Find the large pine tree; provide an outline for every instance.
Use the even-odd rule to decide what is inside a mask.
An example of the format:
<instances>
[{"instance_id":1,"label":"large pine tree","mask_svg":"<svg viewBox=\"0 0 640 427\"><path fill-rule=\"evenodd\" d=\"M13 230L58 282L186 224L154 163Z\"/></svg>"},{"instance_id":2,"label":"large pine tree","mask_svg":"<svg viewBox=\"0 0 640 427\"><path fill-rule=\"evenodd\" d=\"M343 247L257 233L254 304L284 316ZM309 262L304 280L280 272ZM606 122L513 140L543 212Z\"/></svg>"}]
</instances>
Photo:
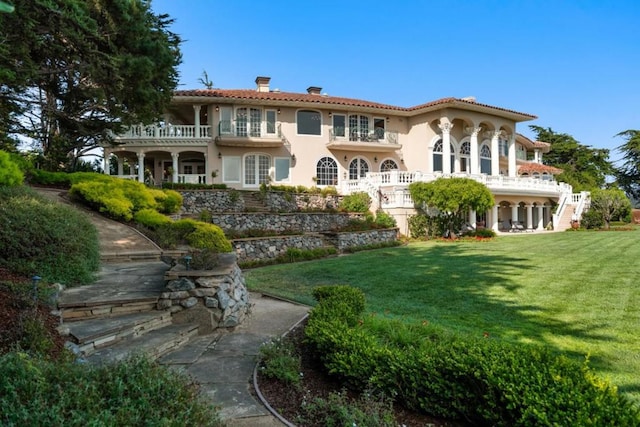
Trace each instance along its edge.
<instances>
[{"instance_id":1,"label":"large pine tree","mask_svg":"<svg viewBox=\"0 0 640 427\"><path fill-rule=\"evenodd\" d=\"M181 63L180 37L168 30L172 20L166 15L155 15L148 0L22 0L17 2L14 14L0 14L0 109L0 140L19 135L35 142L52 168L62 165L72 166L77 159L128 125L135 123L150 123L156 120L170 100L178 80L177 66Z\"/></svg>"}]
</instances>

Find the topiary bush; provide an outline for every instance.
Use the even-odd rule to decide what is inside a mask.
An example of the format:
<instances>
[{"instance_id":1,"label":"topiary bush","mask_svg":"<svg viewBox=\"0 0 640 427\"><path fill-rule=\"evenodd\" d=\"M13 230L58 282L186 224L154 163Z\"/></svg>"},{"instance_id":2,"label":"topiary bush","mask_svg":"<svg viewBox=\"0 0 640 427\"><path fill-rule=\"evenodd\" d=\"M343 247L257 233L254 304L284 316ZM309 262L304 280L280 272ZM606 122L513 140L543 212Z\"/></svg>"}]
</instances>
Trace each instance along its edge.
<instances>
[{"instance_id":1,"label":"topiary bush","mask_svg":"<svg viewBox=\"0 0 640 427\"><path fill-rule=\"evenodd\" d=\"M21 185L24 179L24 176L22 172L17 163L12 160L10 154L4 151L0 150L0 186L16 186Z\"/></svg>"},{"instance_id":2,"label":"topiary bush","mask_svg":"<svg viewBox=\"0 0 640 427\"><path fill-rule=\"evenodd\" d=\"M99 267L99 248L97 230L83 214L67 206L47 201L26 187L17 187L11 191L5 190L0 191L0 260L0 266L28 277L35 275L42 276L44 282L61 282L68 286L89 283L94 279L94 273Z\"/></svg>"},{"instance_id":3,"label":"topiary bush","mask_svg":"<svg viewBox=\"0 0 640 427\"><path fill-rule=\"evenodd\" d=\"M325 287L314 293L319 302L311 312L305 332L306 340L321 359L327 371L344 383L358 390L373 389L414 409L436 416L465 421L475 425L510 426L550 425L610 425L631 426L640 425L640 411L629 399L619 394L614 386L596 376L586 361L582 364L541 347L459 335L439 330L427 324L419 326L364 315L359 301L352 302L347 291ZM380 325L384 322L391 322L388 328Z\"/></svg>"}]
</instances>

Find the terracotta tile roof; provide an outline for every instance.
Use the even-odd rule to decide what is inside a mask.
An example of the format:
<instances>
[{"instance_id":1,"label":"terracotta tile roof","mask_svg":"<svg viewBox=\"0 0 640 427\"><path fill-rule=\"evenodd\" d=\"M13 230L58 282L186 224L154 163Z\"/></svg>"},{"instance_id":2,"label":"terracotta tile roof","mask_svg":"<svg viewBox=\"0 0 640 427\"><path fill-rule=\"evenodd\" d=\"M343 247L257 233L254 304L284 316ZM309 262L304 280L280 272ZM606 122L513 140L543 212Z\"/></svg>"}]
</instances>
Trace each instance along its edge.
<instances>
[{"instance_id":1,"label":"terracotta tile roof","mask_svg":"<svg viewBox=\"0 0 640 427\"><path fill-rule=\"evenodd\" d=\"M557 175L563 172L563 170L555 167L542 164L538 163L530 162L532 163L527 163L519 165L518 170L519 174L523 174L525 173L532 174L536 172L541 174L546 172L548 174Z\"/></svg>"},{"instance_id":2,"label":"terracotta tile roof","mask_svg":"<svg viewBox=\"0 0 640 427\"><path fill-rule=\"evenodd\" d=\"M460 99L451 97L439 99L431 102L407 108L357 99L339 97L323 95L286 92L261 92L254 89L198 89L196 90L177 90L174 95L184 97L202 97L219 98L232 100L236 99L279 102L298 102L331 106L358 107L392 111L396 111L405 115L412 115L424 110L447 105L464 109L474 108L491 109L521 116L526 120L538 118L536 116L486 104L482 104L468 99Z\"/></svg>"},{"instance_id":3,"label":"terracotta tile roof","mask_svg":"<svg viewBox=\"0 0 640 427\"><path fill-rule=\"evenodd\" d=\"M541 148L545 149L546 148L550 148L551 144L546 142L538 141L534 141L521 134L517 133L517 136L519 140L521 139L525 141L530 144L533 147Z\"/></svg>"}]
</instances>

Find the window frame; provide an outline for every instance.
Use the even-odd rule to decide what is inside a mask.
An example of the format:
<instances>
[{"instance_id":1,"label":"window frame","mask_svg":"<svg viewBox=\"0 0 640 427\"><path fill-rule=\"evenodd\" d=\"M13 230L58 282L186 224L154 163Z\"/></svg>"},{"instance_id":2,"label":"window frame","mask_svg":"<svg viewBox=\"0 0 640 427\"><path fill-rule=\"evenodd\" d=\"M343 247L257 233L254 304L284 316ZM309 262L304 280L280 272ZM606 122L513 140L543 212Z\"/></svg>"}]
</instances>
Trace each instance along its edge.
<instances>
[{"instance_id":1,"label":"window frame","mask_svg":"<svg viewBox=\"0 0 640 427\"><path fill-rule=\"evenodd\" d=\"M323 131L322 133L323 123L322 114L319 110L305 109L300 109L296 111L296 135L306 137L322 137ZM312 113L317 114L318 119L319 117L318 133L300 133L300 123L301 125L300 117L300 113Z\"/></svg>"}]
</instances>

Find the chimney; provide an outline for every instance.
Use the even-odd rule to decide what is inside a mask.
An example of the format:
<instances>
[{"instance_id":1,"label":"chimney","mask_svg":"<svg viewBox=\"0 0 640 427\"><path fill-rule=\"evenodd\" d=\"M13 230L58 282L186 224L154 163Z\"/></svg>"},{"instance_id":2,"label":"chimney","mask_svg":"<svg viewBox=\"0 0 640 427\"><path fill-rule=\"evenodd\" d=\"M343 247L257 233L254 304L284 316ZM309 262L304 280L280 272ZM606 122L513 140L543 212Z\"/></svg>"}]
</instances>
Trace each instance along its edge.
<instances>
[{"instance_id":1,"label":"chimney","mask_svg":"<svg viewBox=\"0 0 640 427\"><path fill-rule=\"evenodd\" d=\"M321 87L317 87L311 86L307 88L307 90L308 94L315 95L320 95L321 93L322 88Z\"/></svg>"},{"instance_id":2,"label":"chimney","mask_svg":"<svg viewBox=\"0 0 640 427\"><path fill-rule=\"evenodd\" d=\"M257 91L260 92L269 92L269 87L270 77L264 77L258 76L255 81L257 86Z\"/></svg>"}]
</instances>

